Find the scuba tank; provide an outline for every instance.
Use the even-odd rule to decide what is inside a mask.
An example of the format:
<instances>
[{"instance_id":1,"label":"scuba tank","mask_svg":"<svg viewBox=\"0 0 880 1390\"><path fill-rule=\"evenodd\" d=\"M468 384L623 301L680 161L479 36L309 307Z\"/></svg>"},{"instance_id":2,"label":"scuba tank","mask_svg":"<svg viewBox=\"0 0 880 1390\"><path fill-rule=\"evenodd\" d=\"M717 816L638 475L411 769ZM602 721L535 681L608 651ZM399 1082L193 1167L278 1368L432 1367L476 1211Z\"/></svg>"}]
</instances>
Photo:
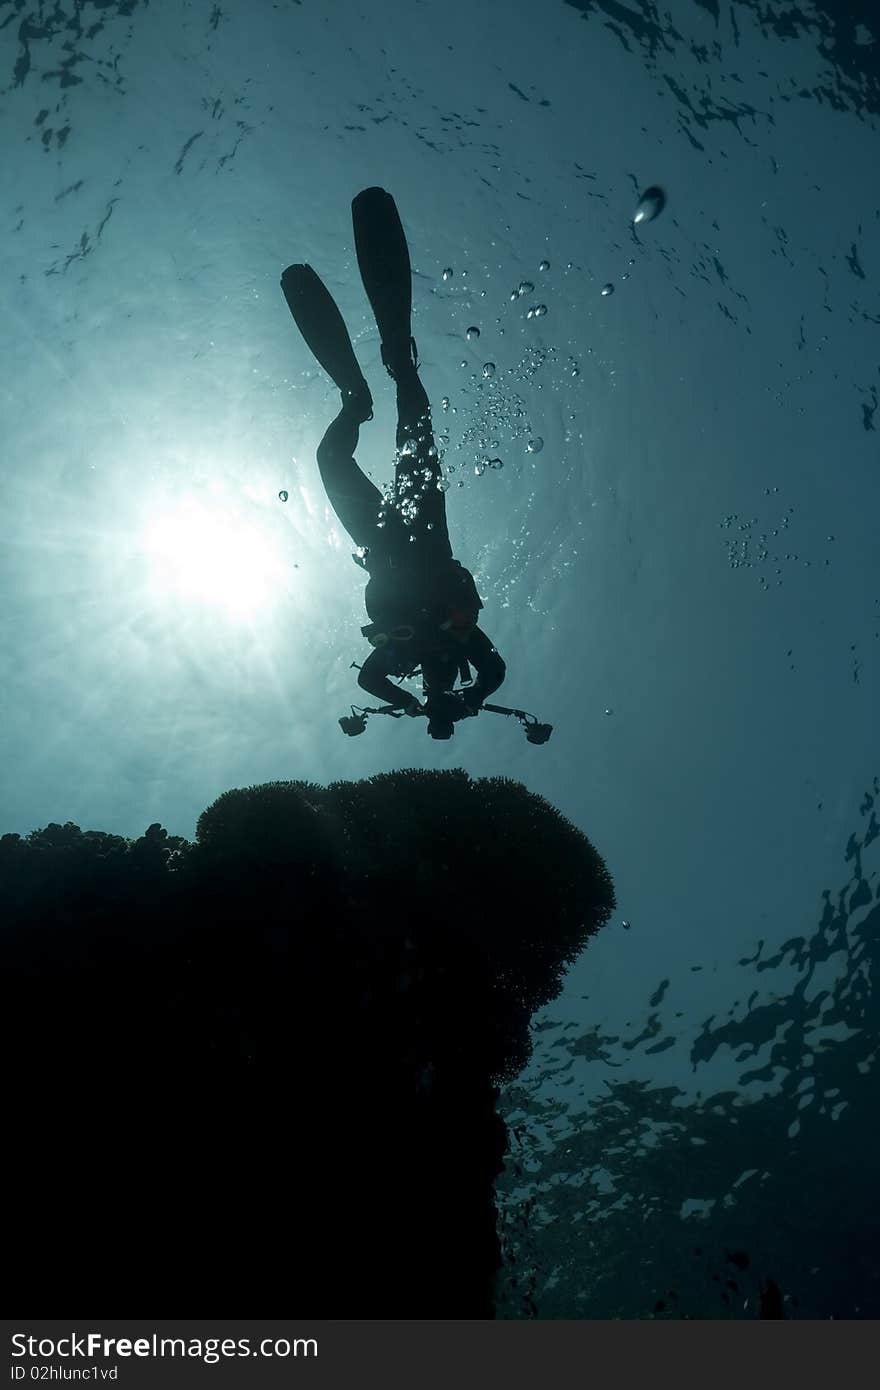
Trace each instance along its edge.
<instances>
[{"instance_id":1,"label":"scuba tank","mask_svg":"<svg viewBox=\"0 0 880 1390\"><path fill-rule=\"evenodd\" d=\"M368 570L370 577L364 596L367 612L372 622L385 631L408 624L453 630L453 635L470 620L472 626L476 621L476 615L484 607L472 576L459 562L451 558L429 567L413 567L395 564L392 559L380 565L370 566L366 560L355 555L355 562Z\"/></svg>"}]
</instances>

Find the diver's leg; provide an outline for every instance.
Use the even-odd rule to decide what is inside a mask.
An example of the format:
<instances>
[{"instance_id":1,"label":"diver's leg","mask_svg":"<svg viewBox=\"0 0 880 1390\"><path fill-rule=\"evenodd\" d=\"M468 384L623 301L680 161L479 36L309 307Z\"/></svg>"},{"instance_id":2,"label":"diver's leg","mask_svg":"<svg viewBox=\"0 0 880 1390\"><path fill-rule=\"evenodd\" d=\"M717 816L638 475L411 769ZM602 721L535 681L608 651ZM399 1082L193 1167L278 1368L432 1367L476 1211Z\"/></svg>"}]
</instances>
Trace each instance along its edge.
<instances>
[{"instance_id":1,"label":"diver's leg","mask_svg":"<svg viewBox=\"0 0 880 1390\"><path fill-rule=\"evenodd\" d=\"M362 190L351 202L356 253L363 284L375 316L380 335L382 360L397 387L398 424L396 438L398 448L394 495L396 506L413 540L405 549L416 566L423 560L448 559L452 554L447 531L444 494L439 490L440 464L431 430L429 401L417 373L417 354L411 334L412 274L407 239L393 198L386 190L376 186Z\"/></svg>"},{"instance_id":2,"label":"diver's leg","mask_svg":"<svg viewBox=\"0 0 880 1390\"><path fill-rule=\"evenodd\" d=\"M396 389L398 418L396 434L397 447L402 449L409 440L415 440L420 447L418 452L424 456L426 466L432 467L439 478L439 460L434 442L429 399L415 367L410 365L394 375Z\"/></svg>"},{"instance_id":3,"label":"diver's leg","mask_svg":"<svg viewBox=\"0 0 880 1390\"><path fill-rule=\"evenodd\" d=\"M336 383L342 393L343 409L328 428L317 450L317 461L327 496L341 523L358 546L372 547L376 536L376 523L383 500L379 492L360 470L353 457L359 439L359 424L372 417L372 401L367 384L360 371L344 321L329 291L312 268L304 263L287 267L282 276L281 286L290 311L306 342L320 364Z\"/></svg>"},{"instance_id":4,"label":"diver's leg","mask_svg":"<svg viewBox=\"0 0 880 1390\"><path fill-rule=\"evenodd\" d=\"M398 420L396 433L397 457L395 468L395 498L398 505L411 521L411 532L417 536L412 548L419 551L419 558L446 559L453 557L446 517L445 494L440 488L441 466L433 434L429 400L416 368L410 365L393 374L396 386Z\"/></svg>"},{"instance_id":5,"label":"diver's leg","mask_svg":"<svg viewBox=\"0 0 880 1390\"><path fill-rule=\"evenodd\" d=\"M344 406L325 432L317 451L317 461L322 481L329 501L339 520L356 545L369 549L374 548L381 535L377 530L377 522L384 505L382 494L360 469L353 456L358 443L360 422L357 411Z\"/></svg>"}]
</instances>

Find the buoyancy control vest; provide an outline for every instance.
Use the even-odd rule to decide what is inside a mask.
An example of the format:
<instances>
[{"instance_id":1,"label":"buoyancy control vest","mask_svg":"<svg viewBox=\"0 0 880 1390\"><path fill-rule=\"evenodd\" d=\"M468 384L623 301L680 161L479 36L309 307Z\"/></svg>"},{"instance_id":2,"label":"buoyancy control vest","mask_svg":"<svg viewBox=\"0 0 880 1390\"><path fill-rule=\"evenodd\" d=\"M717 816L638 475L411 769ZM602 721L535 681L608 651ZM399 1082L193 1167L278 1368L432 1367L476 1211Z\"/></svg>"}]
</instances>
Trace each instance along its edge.
<instances>
[{"instance_id":1,"label":"buoyancy control vest","mask_svg":"<svg viewBox=\"0 0 880 1390\"><path fill-rule=\"evenodd\" d=\"M449 651L466 642L474 628L483 605L472 575L457 561L451 558L429 568L417 569L387 565L373 571L365 591L365 606L372 621L360 629L371 645L378 646L393 642L401 655L401 665L407 664L411 654L413 671L424 655L439 649ZM460 680L466 684L471 678L467 660L462 654L458 661Z\"/></svg>"},{"instance_id":2,"label":"buoyancy control vest","mask_svg":"<svg viewBox=\"0 0 880 1390\"><path fill-rule=\"evenodd\" d=\"M444 632L463 642L476 624L478 614L483 605L472 575L458 561L451 559L420 569L384 564L371 572L364 596L366 609L371 621L370 628L375 634L388 633L394 628L413 627L415 637L428 638Z\"/></svg>"}]
</instances>

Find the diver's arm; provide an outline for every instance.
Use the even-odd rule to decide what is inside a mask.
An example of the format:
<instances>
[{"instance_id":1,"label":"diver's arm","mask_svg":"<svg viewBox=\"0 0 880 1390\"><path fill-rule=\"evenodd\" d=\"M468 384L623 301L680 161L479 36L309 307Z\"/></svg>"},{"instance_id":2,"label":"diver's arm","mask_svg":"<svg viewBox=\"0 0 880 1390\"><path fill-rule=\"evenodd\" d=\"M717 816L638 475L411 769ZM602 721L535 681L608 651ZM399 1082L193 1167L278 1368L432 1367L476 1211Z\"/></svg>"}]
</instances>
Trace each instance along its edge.
<instances>
[{"instance_id":1,"label":"diver's arm","mask_svg":"<svg viewBox=\"0 0 880 1390\"><path fill-rule=\"evenodd\" d=\"M474 627L469 636L463 652L467 659L477 672L477 678L473 686L462 691L462 698L469 708L476 709L480 707L485 699L496 691L504 681L506 673L506 664L488 636L478 627Z\"/></svg>"},{"instance_id":2,"label":"diver's arm","mask_svg":"<svg viewBox=\"0 0 880 1390\"><path fill-rule=\"evenodd\" d=\"M388 665L388 655L384 648L376 648L364 662L358 677L358 685L369 694L397 708L403 708L415 701L416 697L391 682L387 677Z\"/></svg>"}]
</instances>

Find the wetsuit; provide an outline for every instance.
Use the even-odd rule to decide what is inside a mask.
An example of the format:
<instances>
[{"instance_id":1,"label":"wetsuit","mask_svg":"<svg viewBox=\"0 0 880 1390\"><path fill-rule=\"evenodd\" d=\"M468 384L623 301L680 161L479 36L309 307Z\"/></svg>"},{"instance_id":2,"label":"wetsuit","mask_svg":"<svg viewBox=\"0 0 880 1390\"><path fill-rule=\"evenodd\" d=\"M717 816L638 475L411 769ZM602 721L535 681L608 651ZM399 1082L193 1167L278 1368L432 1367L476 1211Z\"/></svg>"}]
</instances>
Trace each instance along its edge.
<instances>
[{"instance_id":1,"label":"wetsuit","mask_svg":"<svg viewBox=\"0 0 880 1390\"><path fill-rule=\"evenodd\" d=\"M467 691L468 703L476 707L502 684L507 667L489 638L476 625L482 604L471 574L453 558L447 528L444 493L437 486L442 472L432 433L429 401L413 365L395 372L398 417L395 480L392 498L388 502L355 462L360 420L357 409L347 405L329 425L316 454L326 495L342 525L364 554L363 564L370 576L364 599L372 625L363 632L391 634L393 638L376 647L361 668L358 683L366 692L399 708L414 698L387 679L391 675L404 676L421 665L426 694L452 689L462 657L478 672L474 686ZM414 628L412 637L394 636L394 628Z\"/></svg>"}]
</instances>

